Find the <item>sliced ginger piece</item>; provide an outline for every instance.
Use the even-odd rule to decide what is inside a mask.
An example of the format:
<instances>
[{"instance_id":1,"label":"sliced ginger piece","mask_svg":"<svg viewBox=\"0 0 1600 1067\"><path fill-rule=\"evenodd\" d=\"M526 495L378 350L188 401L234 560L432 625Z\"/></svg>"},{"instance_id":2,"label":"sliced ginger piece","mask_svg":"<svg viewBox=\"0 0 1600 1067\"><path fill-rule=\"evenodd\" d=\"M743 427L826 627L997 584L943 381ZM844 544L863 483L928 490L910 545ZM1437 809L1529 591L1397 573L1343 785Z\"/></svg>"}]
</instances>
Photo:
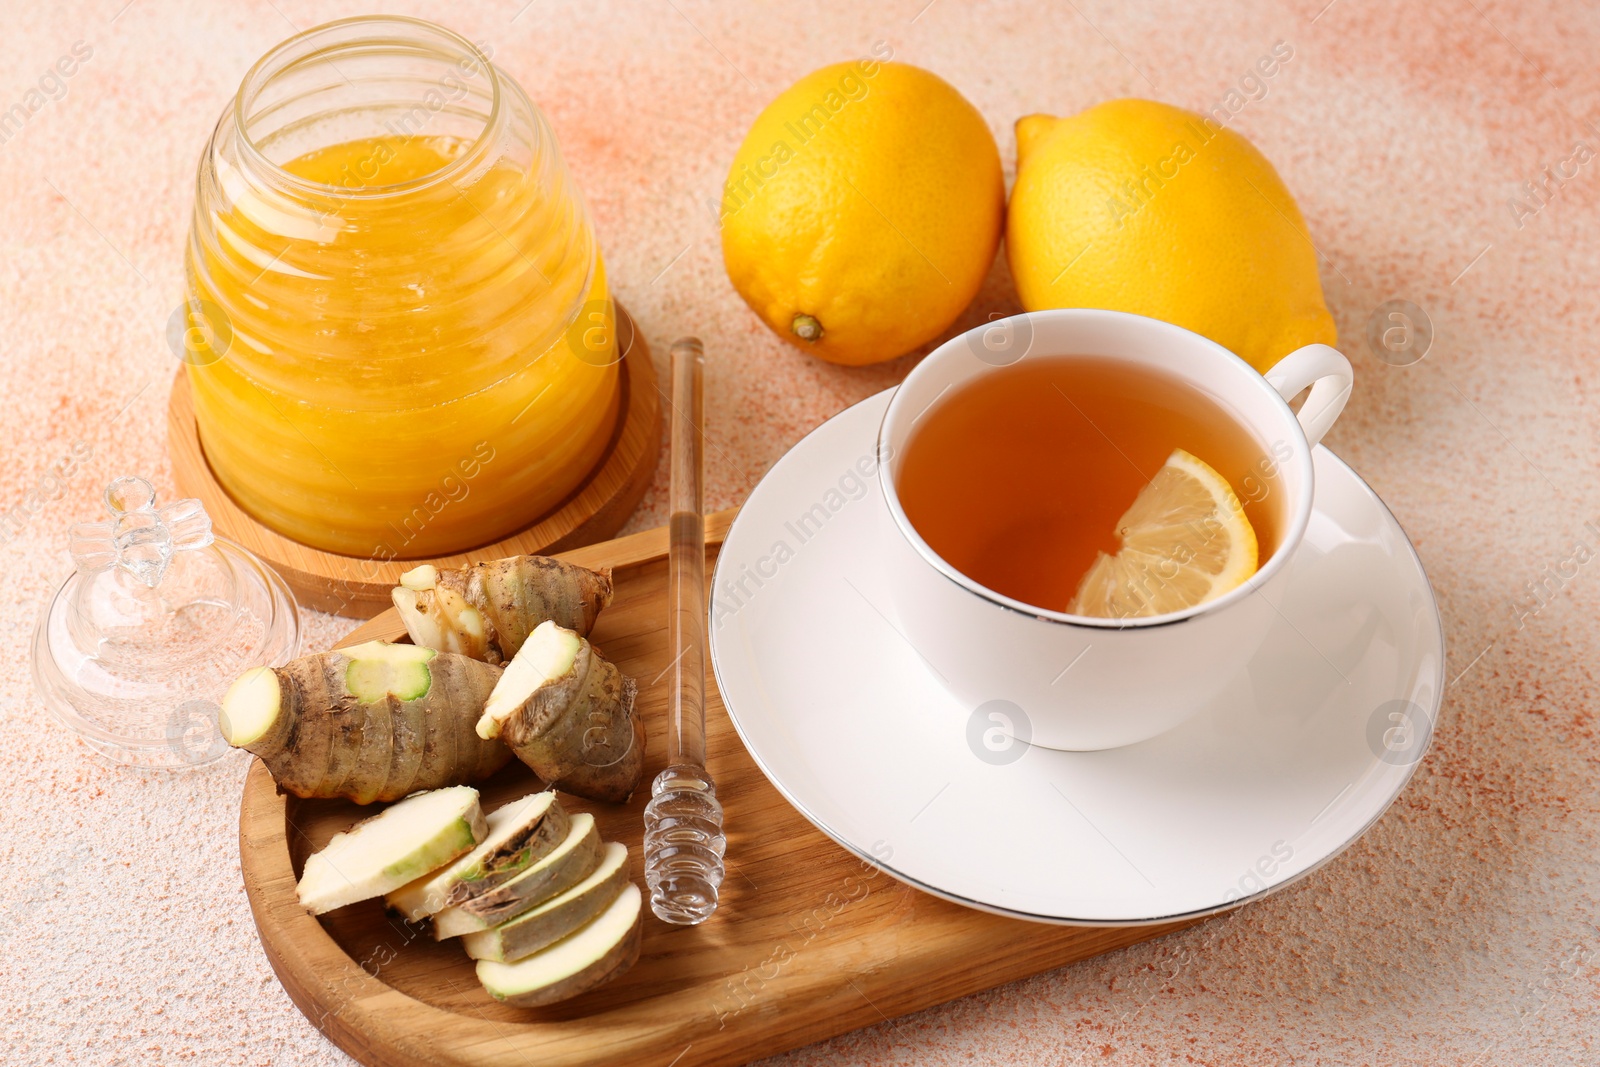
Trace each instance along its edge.
<instances>
[{"instance_id":1,"label":"sliced ginger piece","mask_svg":"<svg viewBox=\"0 0 1600 1067\"><path fill-rule=\"evenodd\" d=\"M513 964L479 959L475 973L489 994L501 1002L521 1007L536 1007L568 999L610 980L630 968L639 957L642 937L643 895L635 884L626 884L604 911L571 934Z\"/></svg>"},{"instance_id":2,"label":"sliced ginger piece","mask_svg":"<svg viewBox=\"0 0 1600 1067\"><path fill-rule=\"evenodd\" d=\"M313 914L319 915L342 906L388 893L450 862L473 849L488 833L477 790L467 786L452 786L412 795L332 838L324 849L308 857L297 887L298 900Z\"/></svg>"},{"instance_id":3,"label":"sliced ginger piece","mask_svg":"<svg viewBox=\"0 0 1600 1067\"><path fill-rule=\"evenodd\" d=\"M554 793L546 790L504 805L485 816L488 832L470 852L446 866L426 874L387 894L386 905L415 922L441 911L455 886L467 884L486 890L513 877L564 842L570 831L569 817Z\"/></svg>"}]
</instances>

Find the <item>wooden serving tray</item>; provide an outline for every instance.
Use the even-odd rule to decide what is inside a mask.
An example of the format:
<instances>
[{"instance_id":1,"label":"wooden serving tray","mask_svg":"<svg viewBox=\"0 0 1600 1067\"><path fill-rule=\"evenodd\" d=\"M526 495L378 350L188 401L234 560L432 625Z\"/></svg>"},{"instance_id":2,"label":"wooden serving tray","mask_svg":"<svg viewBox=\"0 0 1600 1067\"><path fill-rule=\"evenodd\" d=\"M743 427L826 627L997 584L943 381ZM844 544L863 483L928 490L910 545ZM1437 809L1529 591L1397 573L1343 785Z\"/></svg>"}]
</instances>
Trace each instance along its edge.
<instances>
[{"instance_id":1,"label":"wooden serving tray","mask_svg":"<svg viewBox=\"0 0 1600 1067\"><path fill-rule=\"evenodd\" d=\"M295 886L306 856L368 812L346 802L301 800L280 795L259 760L248 773L241 808L241 860L245 886L266 955L293 1001L331 1041L370 1067L633 1065L668 1067L748 1062L1146 939L1189 924L1134 928L1080 928L1040 925L968 909L922 893L865 864L817 830L780 796L747 755L712 684L708 684L708 759L726 814L728 871L718 912L699 928L674 928L647 915L641 960L617 982L541 1010L508 1008L486 995L458 943L434 943L426 929L387 915L375 900L313 918L296 902ZM660 528L562 554L583 565L615 567L616 600L600 617L592 641L639 682L639 706L648 726L646 782L665 765L666 531ZM564 798L571 809L592 811L604 838L629 845L634 879L643 888L642 819L647 787L622 807ZM538 788L532 774L515 761L482 789L488 807ZM358 628L342 644L401 637L404 631L392 610ZM731 510L709 518L707 544L719 545L733 516Z\"/></svg>"},{"instance_id":2,"label":"wooden serving tray","mask_svg":"<svg viewBox=\"0 0 1600 1067\"><path fill-rule=\"evenodd\" d=\"M546 554L610 537L624 524L647 489L656 470L661 444L660 396L648 344L625 308L615 305L619 343L622 347L621 400L617 424L603 457L585 481L555 509L527 527L499 541L453 555L386 562L336 554L299 543L268 528L238 506L213 474L200 441L187 373L180 366L169 397L168 434L175 483L183 495L200 498L217 532L247 547L278 570L303 606L357 618L371 618L390 606L389 593L401 574L424 561L451 568L463 563L520 554Z\"/></svg>"}]
</instances>

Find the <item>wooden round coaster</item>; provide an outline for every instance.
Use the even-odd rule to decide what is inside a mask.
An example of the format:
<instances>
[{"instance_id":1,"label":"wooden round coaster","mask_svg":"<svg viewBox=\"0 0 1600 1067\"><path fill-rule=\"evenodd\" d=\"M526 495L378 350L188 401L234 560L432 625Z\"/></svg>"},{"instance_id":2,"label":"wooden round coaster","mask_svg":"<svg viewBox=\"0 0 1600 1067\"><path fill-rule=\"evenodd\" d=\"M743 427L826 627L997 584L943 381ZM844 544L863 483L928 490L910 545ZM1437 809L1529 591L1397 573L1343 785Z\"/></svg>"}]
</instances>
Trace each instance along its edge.
<instances>
[{"instance_id":1,"label":"wooden round coaster","mask_svg":"<svg viewBox=\"0 0 1600 1067\"><path fill-rule=\"evenodd\" d=\"M605 455L586 481L553 511L510 537L460 553L431 559L386 562L336 554L301 544L266 527L239 507L213 475L199 438L187 374L180 368L171 390L168 413L169 446L175 482L181 494L201 499L217 533L245 546L276 569L306 607L358 618L370 618L390 606L390 593L402 573L426 561L444 567L519 554L548 554L607 539L619 529L637 505L654 475L660 451L660 399L648 345L620 303L617 308L619 342L624 345L619 419Z\"/></svg>"}]
</instances>

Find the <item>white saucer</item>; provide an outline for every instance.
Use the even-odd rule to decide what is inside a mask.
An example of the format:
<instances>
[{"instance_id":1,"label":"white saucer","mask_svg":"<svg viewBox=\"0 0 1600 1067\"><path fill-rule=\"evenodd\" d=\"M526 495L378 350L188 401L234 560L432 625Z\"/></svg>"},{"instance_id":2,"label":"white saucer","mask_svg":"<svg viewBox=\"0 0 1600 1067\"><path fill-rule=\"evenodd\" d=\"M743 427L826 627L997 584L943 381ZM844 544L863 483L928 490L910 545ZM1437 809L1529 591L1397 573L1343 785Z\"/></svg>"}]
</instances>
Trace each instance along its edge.
<instances>
[{"instance_id":1,"label":"white saucer","mask_svg":"<svg viewBox=\"0 0 1600 1067\"><path fill-rule=\"evenodd\" d=\"M1374 492L1325 447L1315 449L1315 512L1279 605L1280 621L1250 665L1208 709L1168 734L1122 749L1075 753L1005 745L974 709L956 704L901 636L874 558L889 517L870 464L889 391L851 407L811 433L777 463L745 502L722 547L714 578L711 651L723 701L747 749L778 790L824 833L898 879L959 903L1019 918L1077 924L1143 924L1214 912L1286 885L1338 854L1378 819L1408 780L1427 746L1443 689L1444 641L1432 589L1405 534Z\"/></svg>"}]
</instances>

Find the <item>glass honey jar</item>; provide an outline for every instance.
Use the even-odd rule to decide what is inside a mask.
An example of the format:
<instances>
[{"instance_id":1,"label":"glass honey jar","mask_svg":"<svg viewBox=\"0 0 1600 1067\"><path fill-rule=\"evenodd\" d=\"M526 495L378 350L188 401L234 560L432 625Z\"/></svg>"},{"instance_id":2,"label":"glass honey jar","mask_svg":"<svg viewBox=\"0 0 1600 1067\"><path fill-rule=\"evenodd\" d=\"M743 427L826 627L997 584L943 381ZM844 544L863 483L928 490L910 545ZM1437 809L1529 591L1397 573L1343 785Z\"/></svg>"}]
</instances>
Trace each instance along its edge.
<instances>
[{"instance_id":1,"label":"glass honey jar","mask_svg":"<svg viewBox=\"0 0 1600 1067\"><path fill-rule=\"evenodd\" d=\"M216 478L240 506L263 524L301 543L341 554L387 560L432 557L492 542L540 518L574 492L601 460L616 426L621 388L612 307L592 224L546 120L522 90L477 45L439 26L401 16L351 18L314 28L278 45L255 64L220 120L200 162L186 265L186 362L202 447Z\"/></svg>"}]
</instances>

